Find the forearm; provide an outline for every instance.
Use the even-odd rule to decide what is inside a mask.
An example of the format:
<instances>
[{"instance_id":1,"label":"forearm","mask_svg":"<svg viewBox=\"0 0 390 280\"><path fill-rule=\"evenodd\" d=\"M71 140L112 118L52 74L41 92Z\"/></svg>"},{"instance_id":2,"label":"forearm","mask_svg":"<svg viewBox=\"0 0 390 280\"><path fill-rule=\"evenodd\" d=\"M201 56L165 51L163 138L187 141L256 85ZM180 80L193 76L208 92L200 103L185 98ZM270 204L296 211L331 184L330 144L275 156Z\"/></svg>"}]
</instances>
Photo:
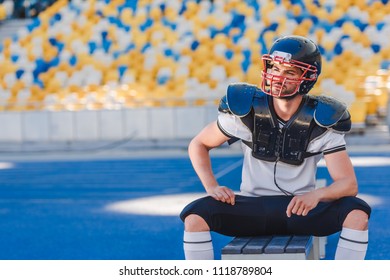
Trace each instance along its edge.
<instances>
[{"instance_id":1,"label":"forearm","mask_svg":"<svg viewBox=\"0 0 390 280\"><path fill-rule=\"evenodd\" d=\"M194 169L202 183L206 191L206 192L210 193L214 188L218 186L218 183L213 173L209 153L210 148L207 147L198 142L195 138L191 142L189 146L189 156Z\"/></svg>"},{"instance_id":2,"label":"forearm","mask_svg":"<svg viewBox=\"0 0 390 280\"><path fill-rule=\"evenodd\" d=\"M320 194L320 200L323 201L335 200L347 196L356 196L358 192L358 186L356 176L352 164L346 151L342 151L330 154L325 156L325 160L328 168L329 173L333 181L328 187L317 190Z\"/></svg>"},{"instance_id":3,"label":"forearm","mask_svg":"<svg viewBox=\"0 0 390 280\"><path fill-rule=\"evenodd\" d=\"M342 178L344 179L339 179L335 181L330 185L324 188L317 189L316 192L318 192L320 199L320 201L331 201L339 199L343 197L350 196L356 196L358 191L358 189L357 182L355 178Z\"/></svg>"}]
</instances>

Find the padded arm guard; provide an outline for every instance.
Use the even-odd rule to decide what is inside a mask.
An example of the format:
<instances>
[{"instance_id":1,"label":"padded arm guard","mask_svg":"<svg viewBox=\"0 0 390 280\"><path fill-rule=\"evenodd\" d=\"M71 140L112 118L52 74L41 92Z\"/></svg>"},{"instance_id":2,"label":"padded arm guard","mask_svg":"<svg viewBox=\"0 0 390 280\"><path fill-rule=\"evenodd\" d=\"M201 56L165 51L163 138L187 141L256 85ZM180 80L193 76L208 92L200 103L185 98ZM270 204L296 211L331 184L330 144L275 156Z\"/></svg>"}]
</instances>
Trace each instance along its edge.
<instances>
[{"instance_id":1,"label":"padded arm guard","mask_svg":"<svg viewBox=\"0 0 390 280\"><path fill-rule=\"evenodd\" d=\"M327 128L331 128L337 131L342 132L348 132L351 128L351 120L350 115L345 104L341 102L334 98L326 96L316 96L315 98L318 103L317 104L314 114L314 118L316 122L319 126Z\"/></svg>"}]
</instances>

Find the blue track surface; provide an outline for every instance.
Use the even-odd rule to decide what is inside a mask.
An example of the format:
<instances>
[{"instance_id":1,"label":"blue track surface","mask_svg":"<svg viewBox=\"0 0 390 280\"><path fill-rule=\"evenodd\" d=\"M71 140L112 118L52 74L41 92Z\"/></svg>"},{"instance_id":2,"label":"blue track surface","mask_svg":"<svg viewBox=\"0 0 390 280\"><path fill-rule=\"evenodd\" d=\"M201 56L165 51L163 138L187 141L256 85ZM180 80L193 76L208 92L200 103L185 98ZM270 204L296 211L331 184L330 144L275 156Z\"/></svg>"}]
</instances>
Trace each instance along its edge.
<instances>
[{"instance_id":1,"label":"blue track surface","mask_svg":"<svg viewBox=\"0 0 390 280\"><path fill-rule=\"evenodd\" d=\"M114 202L151 196L202 192L203 188L196 176L188 159L179 158L134 159L119 160L8 162L12 165L0 170L0 259L31 260L119 260L144 260L157 259L168 260L183 259L182 245L183 225L178 216L142 215L107 211L106 206ZM390 183L389 165L356 167L361 193L380 198L381 202L374 205L370 225L370 243L366 259L390 259L390 244L386 242L390 237L389 215ZM240 156L213 157L213 164L216 173L220 174L220 184L239 187L241 168L228 168L236 165L240 160ZM217 258L220 258L219 249L231 239L214 233L214 244ZM327 258L333 258L338 235L328 237ZM325 168L320 167L317 177L329 179Z\"/></svg>"}]
</instances>

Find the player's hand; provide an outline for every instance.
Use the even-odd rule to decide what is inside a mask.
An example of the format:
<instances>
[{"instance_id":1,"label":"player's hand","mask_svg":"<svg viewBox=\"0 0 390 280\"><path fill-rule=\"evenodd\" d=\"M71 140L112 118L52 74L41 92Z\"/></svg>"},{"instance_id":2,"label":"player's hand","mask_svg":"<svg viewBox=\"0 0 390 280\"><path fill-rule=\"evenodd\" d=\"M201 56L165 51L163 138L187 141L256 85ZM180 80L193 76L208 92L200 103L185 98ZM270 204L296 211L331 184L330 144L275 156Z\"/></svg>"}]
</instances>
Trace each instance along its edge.
<instances>
[{"instance_id":1,"label":"player's hand","mask_svg":"<svg viewBox=\"0 0 390 280\"><path fill-rule=\"evenodd\" d=\"M297 215L302 216L306 216L309 212L311 210L316 207L319 202L319 199L315 191L314 192L310 192L306 194L294 196L287 207L286 212L287 216L290 217L294 214Z\"/></svg>"},{"instance_id":2,"label":"player's hand","mask_svg":"<svg viewBox=\"0 0 390 280\"><path fill-rule=\"evenodd\" d=\"M235 196L234 192L230 189L224 186L217 186L210 191L209 194L211 196L215 199L219 201L233 205L235 204Z\"/></svg>"}]
</instances>

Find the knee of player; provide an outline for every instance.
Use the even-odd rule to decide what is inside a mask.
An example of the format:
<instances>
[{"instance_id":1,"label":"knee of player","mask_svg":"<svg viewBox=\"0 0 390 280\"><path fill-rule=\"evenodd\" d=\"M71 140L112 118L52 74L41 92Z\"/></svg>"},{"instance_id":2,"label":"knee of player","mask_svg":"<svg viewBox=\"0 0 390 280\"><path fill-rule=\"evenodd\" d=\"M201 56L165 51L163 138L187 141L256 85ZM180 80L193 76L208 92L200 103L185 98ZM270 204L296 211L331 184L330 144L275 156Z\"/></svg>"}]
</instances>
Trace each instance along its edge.
<instances>
[{"instance_id":1,"label":"knee of player","mask_svg":"<svg viewBox=\"0 0 390 280\"><path fill-rule=\"evenodd\" d=\"M185 231L192 232L207 231L211 230L210 229L208 225L204 219L198 215L194 214L191 214L187 216L184 221L185 227Z\"/></svg>"},{"instance_id":2,"label":"knee of player","mask_svg":"<svg viewBox=\"0 0 390 280\"><path fill-rule=\"evenodd\" d=\"M368 228L368 223L369 217L367 213L361 210L352 210L347 216L343 224L343 227L345 227L358 230L367 230Z\"/></svg>"}]
</instances>

